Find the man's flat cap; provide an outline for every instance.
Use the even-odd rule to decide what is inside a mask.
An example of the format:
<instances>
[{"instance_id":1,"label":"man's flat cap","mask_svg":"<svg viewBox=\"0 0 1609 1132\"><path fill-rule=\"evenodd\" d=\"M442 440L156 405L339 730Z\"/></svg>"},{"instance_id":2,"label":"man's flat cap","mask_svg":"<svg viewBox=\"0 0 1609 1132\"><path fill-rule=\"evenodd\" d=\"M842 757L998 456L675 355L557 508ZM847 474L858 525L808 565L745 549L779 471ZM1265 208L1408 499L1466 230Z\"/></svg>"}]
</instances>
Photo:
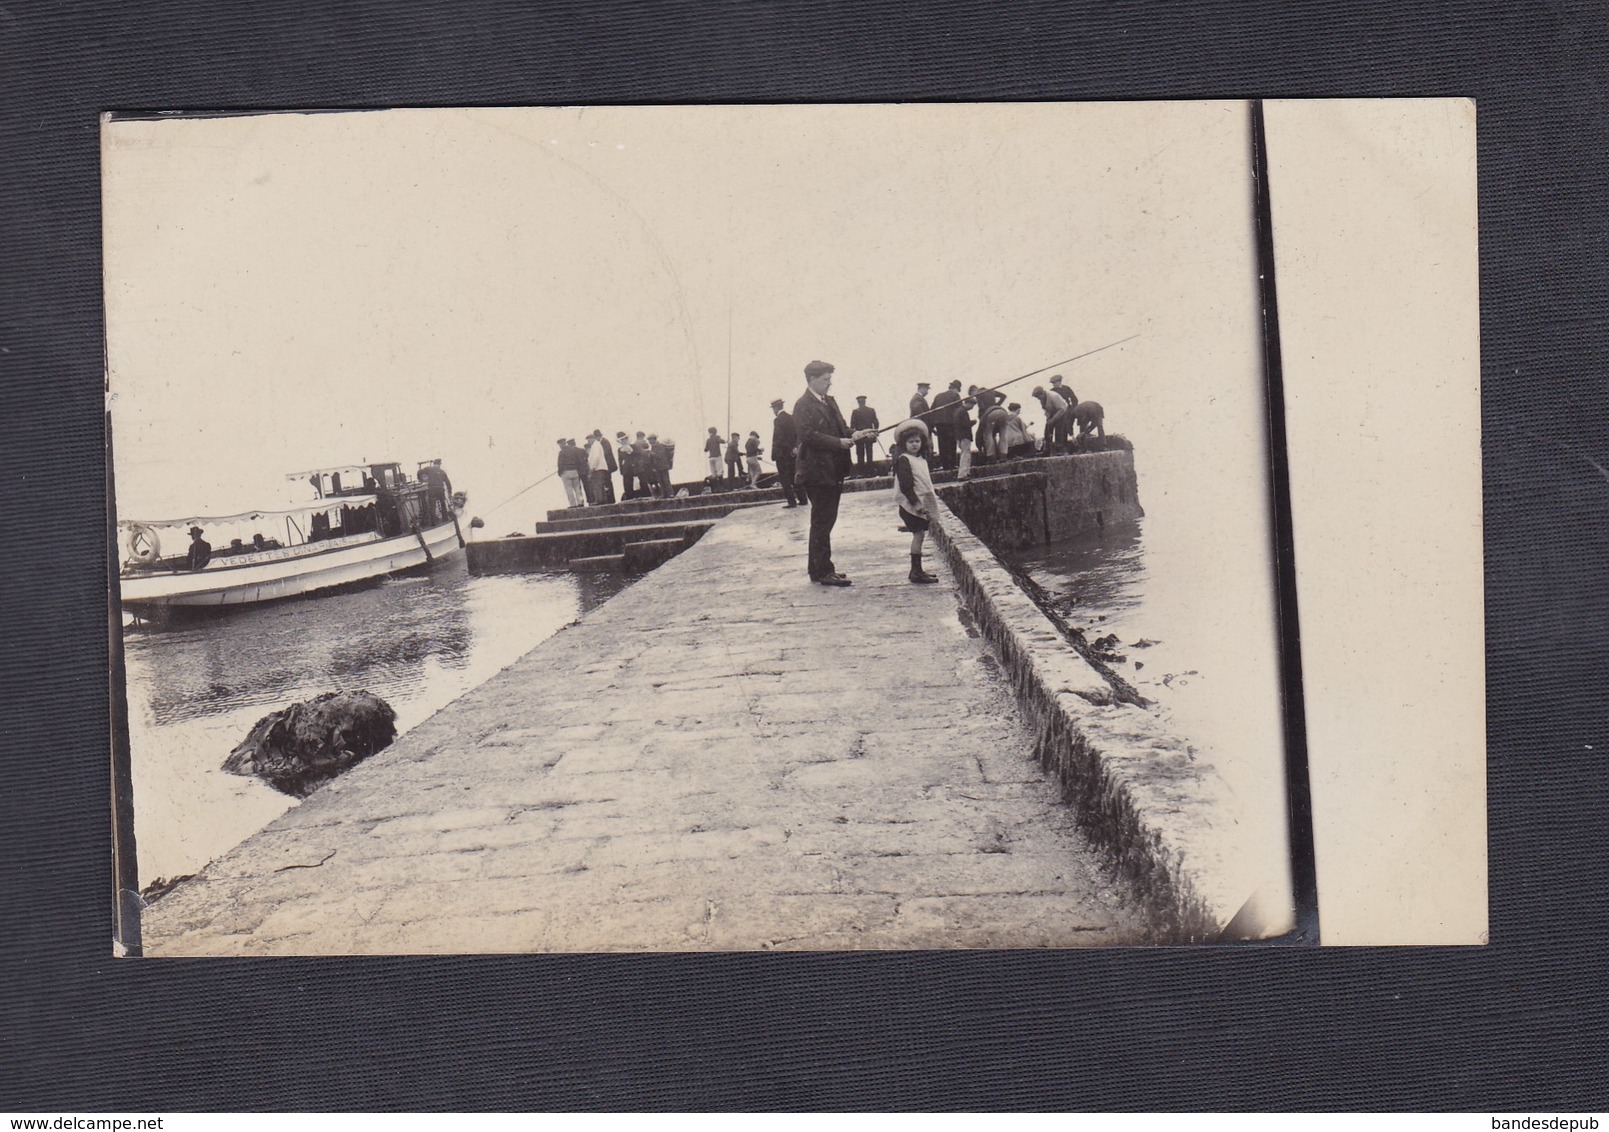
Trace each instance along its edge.
<instances>
[{"instance_id":1,"label":"man's flat cap","mask_svg":"<svg viewBox=\"0 0 1609 1132\"><path fill-rule=\"evenodd\" d=\"M805 367L804 371L806 378L813 378L828 373L834 372L835 368L832 364L818 360L814 360Z\"/></svg>"}]
</instances>

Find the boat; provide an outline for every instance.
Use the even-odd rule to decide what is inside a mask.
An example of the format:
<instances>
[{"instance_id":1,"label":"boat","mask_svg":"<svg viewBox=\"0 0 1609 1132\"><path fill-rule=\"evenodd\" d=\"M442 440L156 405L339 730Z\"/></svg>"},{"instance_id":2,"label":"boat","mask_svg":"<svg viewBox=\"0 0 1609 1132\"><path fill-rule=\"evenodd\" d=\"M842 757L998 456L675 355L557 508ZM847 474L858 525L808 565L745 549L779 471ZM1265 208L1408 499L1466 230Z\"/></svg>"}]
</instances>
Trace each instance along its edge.
<instances>
[{"instance_id":1,"label":"boat","mask_svg":"<svg viewBox=\"0 0 1609 1132\"><path fill-rule=\"evenodd\" d=\"M458 553L466 545L459 519L467 499L454 491L439 460L421 461L411 479L396 462L350 465L293 473L285 478L311 486L314 500L293 508L166 520L125 520L118 523L122 560L119 575L121 603L136 618L159 620L176 611L237 607L301 596L433 566Z\"/></svg>"}]
</instances>

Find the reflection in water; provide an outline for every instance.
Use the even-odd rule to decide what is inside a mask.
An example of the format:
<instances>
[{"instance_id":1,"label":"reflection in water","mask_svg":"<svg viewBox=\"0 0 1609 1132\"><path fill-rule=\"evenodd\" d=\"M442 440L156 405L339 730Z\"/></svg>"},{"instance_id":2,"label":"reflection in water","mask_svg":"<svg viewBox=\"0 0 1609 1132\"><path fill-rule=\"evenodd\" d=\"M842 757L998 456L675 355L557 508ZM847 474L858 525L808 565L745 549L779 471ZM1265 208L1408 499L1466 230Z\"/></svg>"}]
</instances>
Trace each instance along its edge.
<instances>
[{"instance_id":1,"label":"reflection in water","mask_svg":"<svg viewBox=\"0 0 1609 1132\"><path fill-rule=\"evenodd\" d=\"M368 690L386 699L397 712L401 733L510 664L559 629L617 592L626 583L608 575L468 575L460 557L426 575L392 578L361 590L279 602L161 629L133 628L124 633L140 882L196 871L295 803L257 780L225 774L218 766L254 723L268 712L331 690Z\"/></svg>"}]
</instances>

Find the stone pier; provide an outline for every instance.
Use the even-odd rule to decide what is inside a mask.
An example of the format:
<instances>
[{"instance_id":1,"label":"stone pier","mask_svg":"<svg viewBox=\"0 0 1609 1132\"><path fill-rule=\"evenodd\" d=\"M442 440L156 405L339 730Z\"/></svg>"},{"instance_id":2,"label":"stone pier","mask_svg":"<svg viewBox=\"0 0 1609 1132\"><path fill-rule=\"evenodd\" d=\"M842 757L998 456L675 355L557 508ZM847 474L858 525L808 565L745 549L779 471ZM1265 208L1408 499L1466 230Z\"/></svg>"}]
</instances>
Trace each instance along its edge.
<instances>
[{"instance_id":1,"label":"stone pier","mask_svg":"<svg viewBox=\"0 0 1609 1132\"><path fill-rule=\"evenodd\" d=\"M837 565L856 581L849 589L815 587L804 577L808 510L754 506L721 519L688 550L292 810L144 911L143 934L148 955L316 954L998 947L1067 947L1153 941L1159 922L1126 868L1087 841L1060 781L1041 769L1043 736L1030 731L1000 657L967 613L955 571L935 549L926 562L942 584L909 584L907 544L884 492L845 495L835 541ZM967 593L980 593L989 580L966 576Z\"/></svg>"}]
</instances>

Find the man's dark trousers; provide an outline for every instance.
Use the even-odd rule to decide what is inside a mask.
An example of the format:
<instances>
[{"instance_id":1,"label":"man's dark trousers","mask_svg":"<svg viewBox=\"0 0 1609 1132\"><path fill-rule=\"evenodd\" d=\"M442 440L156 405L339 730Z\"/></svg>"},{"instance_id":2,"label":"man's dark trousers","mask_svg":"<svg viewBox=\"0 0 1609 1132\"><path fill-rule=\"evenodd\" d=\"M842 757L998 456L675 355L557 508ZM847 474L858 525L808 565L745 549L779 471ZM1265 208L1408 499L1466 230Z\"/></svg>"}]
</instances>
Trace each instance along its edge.
<instances>
[{"instance_id":1,"label":"man's dark trousers","mask_svg":"<svg viewBox=\"0 0 1609 1132\"><path fill-rule=\"evenodd\" d=\"M956 439L956 433L953 427L935 426L934 430L937 436L939 455L939 467L947 469L956 467L958 458Z\"/></svg>"},{"instance_id":2,"label":"man's dark trousers","mask_svg":"<svg viewBox=\"0 0 1609 1132\"><path fill-rule=\"evenodd\" d=\"M807 498L811 510L808 549L808 575L814 582L837 573L832 561L831 532L837 517L843 487L837 483L800 485Z\"/></svg>"},{"instance_id":3,"label":"man's dark trousers","mask_svg":"<svg viewBox=\"0 0 1609 1132\"><path fill-rule=\"evenodd\" d=\"M870 439L855 441L857 470L869 469L873 461L874 451L874 440Z\"/></svg>"},{"instance_id":4,"label":"man's dark trousers","mask_svg":"<svg viewBox=\"0 0 1609 1132\"><path fill-rule=\"evenodd\" d=\"M798 504L796 493L802 494L802 488L796 488L795 482L796 468L796 463L791 454L779 454L776 458L776 462L779 484L787 501L791 504Z\"/></svg>"}]
</instances>

